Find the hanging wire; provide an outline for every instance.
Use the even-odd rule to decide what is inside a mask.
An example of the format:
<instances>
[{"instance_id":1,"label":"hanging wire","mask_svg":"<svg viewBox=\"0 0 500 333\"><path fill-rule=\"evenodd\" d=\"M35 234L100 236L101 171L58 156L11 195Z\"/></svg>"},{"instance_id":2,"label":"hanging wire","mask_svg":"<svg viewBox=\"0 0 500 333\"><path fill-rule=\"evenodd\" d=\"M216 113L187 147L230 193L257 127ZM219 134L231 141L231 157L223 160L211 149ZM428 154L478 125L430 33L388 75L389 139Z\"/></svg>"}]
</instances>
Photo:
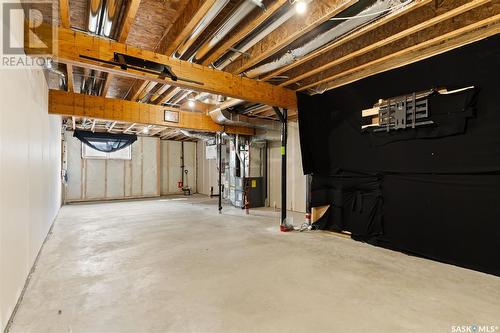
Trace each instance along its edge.
<instances>
[{"instance_id":1,"label":"hanging wire","mask_svg":"<svg viewBox=\"0 0 500 333\"><path fill-rule=\"evenodd\" d=\"M329 19L330 21L345 20L360 18L369 17L387 13L388 12L396 10L401 8L414 1L412 0L408 0L400 4L390 8L376 12L371 13L361 14L353 16L345 17L334 17Z\"/></svg>"}]
</instances>

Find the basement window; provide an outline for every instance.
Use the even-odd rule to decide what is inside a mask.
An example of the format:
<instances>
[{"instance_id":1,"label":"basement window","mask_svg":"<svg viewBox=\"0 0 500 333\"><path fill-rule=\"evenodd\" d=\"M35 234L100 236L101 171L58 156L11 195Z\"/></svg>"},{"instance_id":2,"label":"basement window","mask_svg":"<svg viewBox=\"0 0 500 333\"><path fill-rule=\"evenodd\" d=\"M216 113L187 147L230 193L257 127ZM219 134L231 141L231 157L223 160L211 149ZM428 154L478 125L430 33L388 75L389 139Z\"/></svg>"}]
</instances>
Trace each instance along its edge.
<instances>
[{"instance_id":1,"label":"basement window","mask_svg":"<svg viewBox=\"0 0 500 333\"><path fill-rule=\"evenodd\" d=\"M131 145L116 151L107 153L108 152L102 152L92 148L83 143L82 144L82 159L108 159L127 160L131 160Z\"/></svg>"}]
</instances>

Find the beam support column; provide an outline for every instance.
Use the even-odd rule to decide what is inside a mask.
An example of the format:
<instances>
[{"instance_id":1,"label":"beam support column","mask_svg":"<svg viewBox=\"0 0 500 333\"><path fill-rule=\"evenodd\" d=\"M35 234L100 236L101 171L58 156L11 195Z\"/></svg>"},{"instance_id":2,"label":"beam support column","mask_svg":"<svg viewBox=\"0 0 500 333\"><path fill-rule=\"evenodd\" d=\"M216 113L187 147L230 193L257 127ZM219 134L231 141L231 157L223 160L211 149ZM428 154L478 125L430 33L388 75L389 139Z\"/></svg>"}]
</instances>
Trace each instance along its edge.
<instances>
[{"instance_id":1,"label":"beam support column","mask_svg":"<svg viewBox=\"0 0 500 333\"><path fill-rule=\"evenodd\" d=\"M292 231L285 225L285 221L287 216L287 162L286 156L287 138L287 131L288 113L286 108L281 110L277 107L273 107L274 110L279 119L282 124L281 131L281 215L280 230L285 232L286 231Z\"/></svg>"}]
</instances>

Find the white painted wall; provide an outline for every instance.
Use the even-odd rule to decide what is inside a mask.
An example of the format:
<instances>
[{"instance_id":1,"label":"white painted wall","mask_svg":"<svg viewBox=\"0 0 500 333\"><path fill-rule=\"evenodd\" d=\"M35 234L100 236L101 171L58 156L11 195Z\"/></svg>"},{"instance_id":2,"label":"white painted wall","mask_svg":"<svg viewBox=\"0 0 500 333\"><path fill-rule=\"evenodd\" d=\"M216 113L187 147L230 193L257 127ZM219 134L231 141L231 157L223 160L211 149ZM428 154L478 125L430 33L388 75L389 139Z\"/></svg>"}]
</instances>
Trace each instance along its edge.
<instances>
[{"instance_id":1,"label":"white painted wall","mask_svg":"<svg viewBox=\"0 0 500 333\"><path fill-rule=\"evenodd\" d=\"M160 188L159 170L160 162L160 138L146 137L138 137L131 147L132 160L98 159L82 159L82 142L73 136L73 131L67 131L65 135L67 148L67 167L68 181L65 198L66 202L108 199L117 199L160 196Z\"/></svg>"},{"instance_id":2,"label":"white painted wall","mask_svg":"<svg viewBox=\"0 0 500 333\"><path fill-rule=\"evenodd\" d=\"M41 70L2 69L0 73L0 331L5 328L23 288L27 277L49 229L59 210L61 199L60 164L61 160L61 120L59 116L48 116L48 88Z\"/></svg>"},{"instance_id":3,"label":"white painted wall","mask_svg":"<svg viewBox=\"0 0 500 333\"><path fill-rule=\"evenodd\" d=\"M289 122L288 129L287 154L287 209L299 212L305 212L306 208L306 176L303 175L298 126L298 122ZM268 146L268 197L270 206L280 208L281 204L281 142L270 142Z\"/></svg>"},{"instance_id":4,"label":"white painted wall","mask_svg":"<svg viewBox=\"0 0 500 333\"><path fill-rule=\"evenodd\" d=\"M181 156L182 144L184 147L184 169L188 171L187 176L184 176L184 185L191 187L191 193L197 193L197 174L196 170L197 160L197 156L196 152L197 146L197 142L184 142L165 140L161 140L161 195L174 194L178 194L182 193L182 190L178 188L178 183L181 179Z\"/></svg>"},{"instance_id":5,"label":"white painted wall","mask_svg":"<svg viewBox=\"0 0 500 333\"><path fill-rule=\"evenodd\" d=\"M216 160L207 160L205 154L205 149L206 143L200 139L197 143L197 157L198 161L197 174L197 185L198 193L210 195L210 188L213 187L214 193L218 193L218 173L217 164Z\"/></svg>"}]
</instances>

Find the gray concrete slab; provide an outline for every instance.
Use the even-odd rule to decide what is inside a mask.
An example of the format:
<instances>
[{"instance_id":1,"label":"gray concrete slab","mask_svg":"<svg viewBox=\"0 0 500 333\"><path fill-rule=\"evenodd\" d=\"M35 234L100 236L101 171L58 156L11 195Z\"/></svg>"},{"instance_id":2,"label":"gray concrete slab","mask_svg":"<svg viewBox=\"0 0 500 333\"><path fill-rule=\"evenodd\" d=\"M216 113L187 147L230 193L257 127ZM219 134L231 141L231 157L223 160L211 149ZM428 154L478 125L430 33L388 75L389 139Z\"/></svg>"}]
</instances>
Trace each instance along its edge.
<instances>
[{"instance_id":1,"label":"gray concrete slab","mask_svg":"<svg viewBox=\"0 0 500 333\"><path fill-rule=\"evenodd\" d=\"M296 233L279 233L277 213L267 210L253 210L249 216L236 209L227 209L218 216L214 202L201 197L187 199L182 198L73 205L63 207L46 244L11 328L11 333L26 332L361 332L452 332L457 326L476 325L500 326L500 278L367 245L324 232Z\"/></svg>"}]
</instances>

